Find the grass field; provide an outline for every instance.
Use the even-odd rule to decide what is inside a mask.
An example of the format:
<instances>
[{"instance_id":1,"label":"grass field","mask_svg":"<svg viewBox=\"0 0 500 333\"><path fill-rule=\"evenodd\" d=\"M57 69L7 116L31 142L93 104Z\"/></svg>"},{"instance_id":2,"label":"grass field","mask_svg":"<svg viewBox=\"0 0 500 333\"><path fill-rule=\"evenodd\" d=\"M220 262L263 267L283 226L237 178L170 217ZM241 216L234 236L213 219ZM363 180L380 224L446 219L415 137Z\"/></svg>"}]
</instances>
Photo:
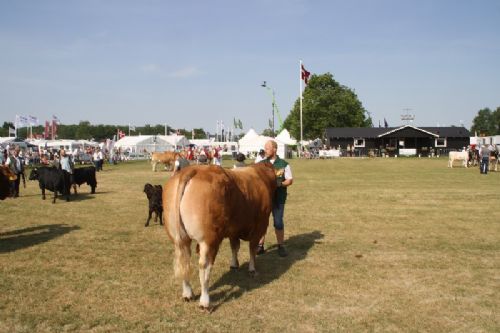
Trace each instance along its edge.
<instances>
[{"instance_id":1,"label":"grass field","mask_svg":"<svg viewBox=\"0 0 500 333\"><path fill-rule=\"evenodd\" d=\"M279 258L274 247L275 238L271 228L266 241L269 252L257 258L258 277L252 278L247 275L248 250L244 243L240 252L241 269L237 271L229 271L230 251L227 239L222 245L211 276L210 290L214 311L209 314L198 310L198 302L184 303L181 299L181 285L173 277L172 261L173 247L162 227L154 223L146 229L147 201L142 190L144 183L162 184L169 178L166 172L153 173L147 162L132 162L106 167L98 176L97 194L91 196L89 186L82 185L79 195L70 202L42 200L37 183L28 182L19 199L1 201L0 232L0 332L327 332L336 331L361 332L499 332L500 326L500 172L480 175L478 169L448 168L445 159L347 159L292 161L294 184L290 189L285 214L288 258ZM195 292L199 296L198 275L196 270L192 279Z\"/></svg>"}]
</instances>

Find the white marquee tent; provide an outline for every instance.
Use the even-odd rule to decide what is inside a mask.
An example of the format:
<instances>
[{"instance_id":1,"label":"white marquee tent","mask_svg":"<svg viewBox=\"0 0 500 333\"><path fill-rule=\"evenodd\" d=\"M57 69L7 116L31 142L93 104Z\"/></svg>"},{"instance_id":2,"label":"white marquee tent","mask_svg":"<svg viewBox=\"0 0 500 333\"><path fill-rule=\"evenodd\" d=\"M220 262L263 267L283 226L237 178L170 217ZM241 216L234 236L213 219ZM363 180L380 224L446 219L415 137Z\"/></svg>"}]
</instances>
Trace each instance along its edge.
<instances>
[{"instance_id":1,"label":"white marquee tent","mask_svg":"<svg viewBox=\"0 0 500 333\"><path fill-rule=\"evenodd\" d=\"M180 149L189 146L190 142L189 141L186 137L182 135L178 135L174 134L175 135L166 135L168 136L162 135L158 135L157 138L169 143L177 149Z\"/></svg>"},{"instance_id":2,"label":"white marquee tent","mask_svg":"<svg viewBox=\"0 0 500 333\"><path fill-rule=\"evenodd\" d=\"M174 150L175 146L161 137L165 136L143 135L138 136L126 136L122 138L115 143L114 148L119 149L123 152L127 152L137 154L141 154L154 152L161 151Z\"/></svg>"},{"instance_id":3,"label":"white marquee tent","mask_svg":"<svg viewBox=\"0 0 500 333\"><path fill-rule=\"evenodd\" d=\"M258 153L259 150L264 148L265 143L270 140L273 140L277 142L278 148L277 154L281 157L286 157L287 155L286 153L288 149L287 144L277 139L278 138L274 139L270 137L257 134L254 129L250 129L239 141L239 151L244 154L253 153Z\"/></svg>"},{"instance_id":4,"label":"white marquee tent","mask_svg":"<svg viewBox=\"0 0 500 333\"><path fill-rule=\"evenodd\" d=\"M287 129L283 129L276 137L276 140L280 141L287 145L295 145L297 144L297 140L293 139Z\"/></svg>"}]
</instances>

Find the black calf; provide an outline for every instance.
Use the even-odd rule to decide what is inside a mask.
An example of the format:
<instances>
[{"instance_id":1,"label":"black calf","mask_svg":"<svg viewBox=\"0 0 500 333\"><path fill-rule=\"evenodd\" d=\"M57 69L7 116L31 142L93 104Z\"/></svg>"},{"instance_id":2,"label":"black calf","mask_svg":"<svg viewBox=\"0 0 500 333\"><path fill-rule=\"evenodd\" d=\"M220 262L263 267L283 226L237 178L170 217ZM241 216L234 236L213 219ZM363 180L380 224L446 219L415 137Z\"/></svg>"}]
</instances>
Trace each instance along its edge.
<instances>
[{"instance_id":1,"label":"black calf","mask_svg":"<svg viewBox=\"0 0 500 333\"><path fill-rule=\"evenodd\" d=\"M74 193L77 194L77 192L76 185L80 186L81 184L85 183L91 187L91 193L95 195L95 190L97 186L96 175L96 170L94 166L88 166L90 167L75 168L73 174L73 179L74 183L73 185Z\"/></svg>"},{"instance_id":2,"label":"black calf","mask_svg":"<svg viewBox=\"0 0 500 333\"><path fill-rule=\"evenodd\" d=\"M158 216L160 220L160 225L163 225L162 218L163 207L162 206L162 185L156 185L154 186L148 183L144 187L144 192L145 192L149 202L149 212L147 221L144 227L148 227L153 211L155 214L155 221L156 223Z\"/></svg>"}]
</instances>

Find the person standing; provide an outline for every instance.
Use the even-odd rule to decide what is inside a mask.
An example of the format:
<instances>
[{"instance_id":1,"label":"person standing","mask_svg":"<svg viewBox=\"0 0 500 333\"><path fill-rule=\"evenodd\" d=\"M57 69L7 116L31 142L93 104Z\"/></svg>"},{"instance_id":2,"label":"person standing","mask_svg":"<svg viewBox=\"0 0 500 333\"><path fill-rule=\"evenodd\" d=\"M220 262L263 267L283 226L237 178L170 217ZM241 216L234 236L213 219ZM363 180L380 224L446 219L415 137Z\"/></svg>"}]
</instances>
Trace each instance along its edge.
<instances>
[{"instance_id":1,"label":"person standing","mask_svg":"<svg viewBox=\"0 0 500 333\"><path fill-rule=\"evenodd\" d=\"M288 163L277 155L277 144L273 139L266 142L264 149L266 158L261 162L267 162L272 164L275 170L277 186L274 199L272 213L276 237L278 245L278 255L285 258L288 254L284 245L284 222L283 220L285 205L287 197L287 187L293 184L293 178L291 169ZM264 245L265 236L260 240L257 251L257 254L262 254L265 252Z\"/></svg>"},{"instance_id":2,"label":"person standing","mask_svg":"<svg viewBox=\"0 0 500 333\"><path fill-rule=\"evenodd\" d=\"M265 153L264 149L261 149L257 155L255 161L255 163L258 163L264 160L265 158Z\"/></svg>"},{"instance_id":3,"label":"person standing","mask_svg":"<svg viewBox=\"0 0 500 333\"><path fill-rule=\"evenodd\" d=\"M246 166L245 162L244 162L246 158L244 154L242 153L238 153L236 157L236 162L233 167L234 168L239 168L244 167Z\"/></svg>"},{"instance_id":4,"label":"person standing","mask_svg":"<svg viewBox=\"0 0 500 333\"><path fill-rule=\"evenodd\" d=\"M69 179L70 184L67 187L68 189L73 185L75 189L75 194L76 192L76 186L74 180L73 174L74 168L74 164L71 158L71 156L67 155L64 149L60 149L60 166L61 170L62 170L69 175L69 177L65 177L65 179Z\"/></svg>"},{"instance_id":5,"label":"person standing","mask_svg":"<svg viewBox=\"0 0 500 333\"><path fill-rule=\"evenodd\" d=\"M221 166L221 147L219 146L215 148L214 147L213 154L213 164L219 166Z\"/></svg>"},{"instance_id":6,"label":"person standing","mask_svg":"<svg viewBox=\"0 0 500 333\"><path fill-rule=\"evenodd\" d=\"M6 164L12 172L16 175L16 179L10 181L10 187L11 197L15 198L19 197L19 187L21 178L22 176L24 180L24 164L22 159L19 155L20 150L18 146L16 146L11 156L7 157Z\"/></svg>"},{"instance_id":7,"label":"person standing","mask_svg":"<svg viewBox=\"0 0 500 333\"><path fill-rule=\"evenodd\" d=\"M176 172L181 170L186 167L190 165L189 161L186 158L186 153L183 149L176 157L176 161L175 159L173 171L171 176L174 176Z\"/></svg>"},{"instance_id":8,"label":"person standing","mask_svg":"<svg viewBox=\"0 0 500 333\"><path fill-rule=\"evenodd\" d=\"M483 174L487 174L488 172L489 164L490 150L485 146L487 145L483 144L479 152L480 158L480 173Z\"/></svg>"}]
</instances>

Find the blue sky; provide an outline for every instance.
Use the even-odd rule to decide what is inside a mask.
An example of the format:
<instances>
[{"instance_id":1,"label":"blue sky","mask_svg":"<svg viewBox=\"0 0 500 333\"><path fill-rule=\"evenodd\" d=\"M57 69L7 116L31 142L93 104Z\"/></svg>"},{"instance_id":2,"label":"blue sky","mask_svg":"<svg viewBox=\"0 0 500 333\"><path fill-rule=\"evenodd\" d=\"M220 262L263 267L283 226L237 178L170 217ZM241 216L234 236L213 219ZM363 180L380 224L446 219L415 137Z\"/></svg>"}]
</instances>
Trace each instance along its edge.
<instances>
[{"instance_id":1,"label":"blue sky","mask_svg":"<svg viewBox=\"0 0 500 333\"><path fill-rule=\"evenodd\" d=\"M214 133L217 119L230 124L233 118L241 119L246 130L251 127L259 131L265 128L271 115L271 98L260 85L264 79L274 90L283 119L287 116L299 94L299 59L303 60L306 68L314 74L332 73L337 81L355 90L364 107L369 111L376 126L386 118L390 126L401 125L400 114L414 113L416 126L447 126L464 124L468 129L478 109L500 107L500 1L429 0L343 1L249 1L123 1L73 0L49 1L0 1L0 121L13 121L16 114L37 116L42 122L56 114L62 123L73 124L85 119L95 124L167 124L175 128L202 128Z\"/></svg>"}]
</instances>

